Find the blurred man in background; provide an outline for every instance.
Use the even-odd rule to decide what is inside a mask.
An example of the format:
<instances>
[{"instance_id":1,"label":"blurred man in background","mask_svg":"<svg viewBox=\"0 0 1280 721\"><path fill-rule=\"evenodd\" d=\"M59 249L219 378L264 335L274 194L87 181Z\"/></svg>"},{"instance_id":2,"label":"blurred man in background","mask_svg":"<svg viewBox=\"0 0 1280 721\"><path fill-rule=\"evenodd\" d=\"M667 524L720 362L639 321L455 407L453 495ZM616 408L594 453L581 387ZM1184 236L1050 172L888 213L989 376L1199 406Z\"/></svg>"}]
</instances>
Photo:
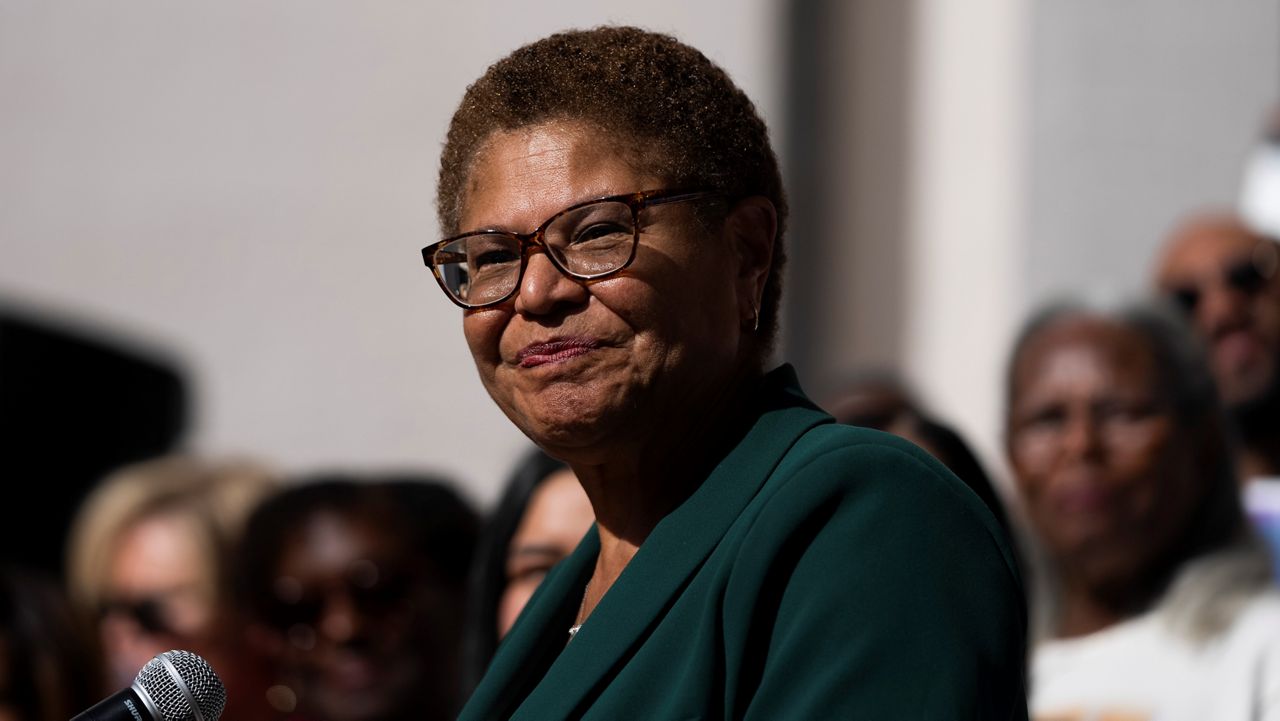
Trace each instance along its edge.
<instances>
[{"instance_id":1,"label":"blurred man in background","mask_svg":"<svg viewBox=\"0 0 1280 721\"><path fill-rule=\"evenodd\" d=\"M1196 214L1183 221L1172 233L1157 263L1156 286L1182 309L1206 343L1211 366L1222 399L1233 420L1240 444L1237 454L1237 468L1240 480L1280 475L1280 272L1280 248L1275 240L1252 229L1236 216L1225 212Z\"/></svg>"}]
</instances>

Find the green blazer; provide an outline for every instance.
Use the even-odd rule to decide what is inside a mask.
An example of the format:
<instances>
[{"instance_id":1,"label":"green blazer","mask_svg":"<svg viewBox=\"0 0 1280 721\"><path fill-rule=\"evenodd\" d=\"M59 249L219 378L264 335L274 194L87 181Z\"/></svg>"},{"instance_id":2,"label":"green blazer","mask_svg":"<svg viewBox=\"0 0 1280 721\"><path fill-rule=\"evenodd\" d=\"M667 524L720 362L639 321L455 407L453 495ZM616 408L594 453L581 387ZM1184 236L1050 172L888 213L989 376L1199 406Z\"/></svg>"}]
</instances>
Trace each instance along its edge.
<instances>
[{"instance_id":1,"label":"green blazer","mask_svg":"<svg viewBox=\"0 0 1280 721\"><path fill-rule=\"evenodd\" d=\"M803 396L788 366L766 375L753 426L696 491L657 525L571 643L568 635L600 547L595 529L548 577L526 607L459 719L593 720L792 719L967 719L984 720L1027 719L1023 673L1027 615L1020 580L1005 534L976 495L935 460L910 443L884 433L837 424Z\"/></svg>"}]
</instances>

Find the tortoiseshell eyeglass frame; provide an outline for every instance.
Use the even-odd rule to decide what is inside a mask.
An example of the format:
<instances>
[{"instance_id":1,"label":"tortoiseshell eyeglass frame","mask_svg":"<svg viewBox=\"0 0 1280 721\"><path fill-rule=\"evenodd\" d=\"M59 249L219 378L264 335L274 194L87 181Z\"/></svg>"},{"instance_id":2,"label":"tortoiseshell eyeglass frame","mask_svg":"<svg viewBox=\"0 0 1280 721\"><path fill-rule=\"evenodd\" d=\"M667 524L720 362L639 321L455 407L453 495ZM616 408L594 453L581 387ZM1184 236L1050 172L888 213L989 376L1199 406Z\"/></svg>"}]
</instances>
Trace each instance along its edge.
<instances>
[{"instance_id":1,"label":"tortoiseshell eyeglass frame","mask_svg":"<svg viewBox=\"0 0 1280 721\"><path fill-rule=\"evenodd\" d=\"M595 280L609 277L624 270L634 261L641 231L639 220L640 211L650 206L695 200L719 196L718 192L710 190L657 189L596 198L580 202L565 208L549 218L530 233L519 233L497 229L480 229L449 237L425 247L421 251L424 262L431 270L442 291L455 304L465 309L485 308L503 303L515 295L521 284L531 249L540 247L553 265L564 275L581 280ZM596 203L618 202L626 204L631 209L633 235L630 252L626 261L617 267L600 273L584 274L574 272L566 268L554 253L548 252L543 236L547 228L565 214ZM458 298L448 288L439 268L440 263L458 260L453 258L442 258L438 255L446 245L468 237L481 236L506 236L519 243L521 260L518 274L511 290L501 297L481 303L469 303Z\"/></svg>"}]
</instances>

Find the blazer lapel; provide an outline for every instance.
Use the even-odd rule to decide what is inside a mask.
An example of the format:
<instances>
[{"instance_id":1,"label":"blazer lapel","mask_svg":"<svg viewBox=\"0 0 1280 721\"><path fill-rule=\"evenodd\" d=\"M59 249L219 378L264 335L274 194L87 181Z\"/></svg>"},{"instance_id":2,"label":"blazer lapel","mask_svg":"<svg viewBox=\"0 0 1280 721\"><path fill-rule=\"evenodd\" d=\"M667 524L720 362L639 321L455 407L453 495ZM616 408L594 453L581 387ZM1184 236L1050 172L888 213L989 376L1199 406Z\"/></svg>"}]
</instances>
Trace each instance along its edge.
<instances>
[{"instance_id":1,"label":"blazer lapel","mask_svg":"<svg viewBox=\"0 0 1280 721\"><path fill-rule=\"evenodd\" d=\"M542 720L568 718L612 674L631 649L671 604L692 575L701 566L770 475L785 453L808 429L831 419L801 395L791 367L785 366L767 375L757 419L745 436L692 495L657 525L573 640L566 645L568 629L599 550L599 540L594 530L554 577L555 584L538 595L538 606L520 626L529 633L511 639L513 659L522 659L521 667L538 678L524 678L517 693L528 696L513 718ZM507 683L517 679L508 674Z\"/></svg>"},{"instance_id":2,"label":"blazer lapel","mask_svg":"<svg viewBox=\"0 0 1280 721\"><path fill-rule=\"evenodd\" d=\"M515 624L501 643L494 659L460 715L458 721L486 721L509 718L541 680L562 651L580 603L583 589L592 572L599 549L599 538L594 524L574 552L554 568L531 598Z\"/></svg>"}]
</instances>

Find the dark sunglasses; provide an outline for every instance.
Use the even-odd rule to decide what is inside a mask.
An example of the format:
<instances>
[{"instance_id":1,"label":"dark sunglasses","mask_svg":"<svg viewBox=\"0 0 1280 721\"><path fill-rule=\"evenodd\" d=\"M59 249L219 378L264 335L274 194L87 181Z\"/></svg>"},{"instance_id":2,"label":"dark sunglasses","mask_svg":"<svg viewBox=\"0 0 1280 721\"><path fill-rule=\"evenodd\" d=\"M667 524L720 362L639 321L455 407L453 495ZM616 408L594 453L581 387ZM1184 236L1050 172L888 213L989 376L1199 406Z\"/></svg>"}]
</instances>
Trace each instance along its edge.
<instances>
[{"instance_id":1,"label":"dark sunglasses","mask_svg":"<svg viewBox=\"0 0 1280 721\"><path fill-rule=\"evenodd\" d=\"M296 598L284 599L274 597L266 610L268 623L281 630L287 630L298 625L315 626L321 621L333 593L344 593L359 614L372 618L384 616L402 607L414 593L415 580L408 573L386 573L371 581L358 578L350 578L332 586L316 586L301 589Z\"/></svg>"},{"instance_id":2,"label":"dark sunglasses","mask_svg":"<svg viewBox=\"0 0 1280 721\"><path fill-rule=\"evenodd\" d=\"M1253 256L1239 259L1222 268L1222 281L1225 286L1246 296L1253 296L1262 291L1275 275L1276 270L1274 261L1264 265L1263 260L1274 260L1264 254L1255 252ZM1187 316L1195 313L1203 297L1204 292L1203 285L1186 284L1170 287L1167 291L1168 296Z\"/></svg>"},{"instance_id":3,"label":"dark sunglasses","mask_svg":"<svg viewBox=\"0 0 1280 721\"><path fill-rule=\"evenodd\" d=\"M144 597L136 599L106 599L99 605L99 616L103 619L113 615L130 619L142 630L149 635L176 635L167 619L163 600L157 597Z\"/></svg>"}]
</instances>

